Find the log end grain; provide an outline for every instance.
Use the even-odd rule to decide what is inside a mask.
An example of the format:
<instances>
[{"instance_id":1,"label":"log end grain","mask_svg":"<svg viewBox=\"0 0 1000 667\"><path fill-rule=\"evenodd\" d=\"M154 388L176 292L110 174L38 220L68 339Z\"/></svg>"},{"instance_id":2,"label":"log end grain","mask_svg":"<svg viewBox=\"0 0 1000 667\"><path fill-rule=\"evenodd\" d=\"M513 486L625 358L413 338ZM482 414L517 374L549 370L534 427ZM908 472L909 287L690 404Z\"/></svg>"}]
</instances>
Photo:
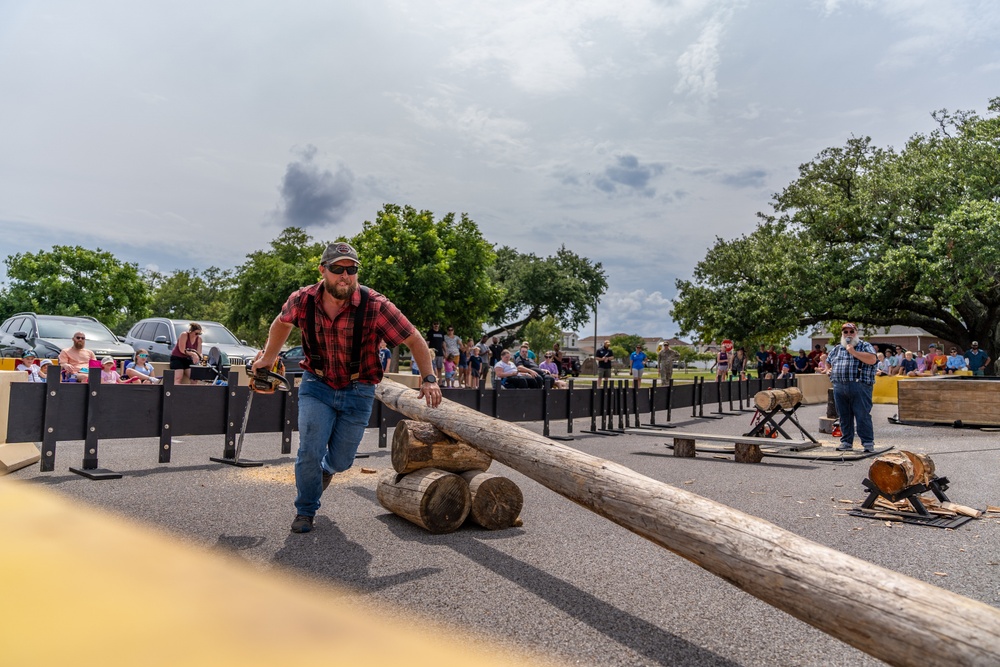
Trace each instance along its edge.
<instances>
[{"instance_id":1,"label":"log end grain","mask_svg":"<svg viewBox=\"0 0 1000 667\"><path fill-rule=\"evenodd\" d=\"M377 488L377 497L382 506L397 515L410 521L434 534L453 532L463 524L471 508L471 494L467 482L459 475L431 468L425 468L409 474L389 474L382 477Z\"/></svg>"},{"instance_id":2,"label":"log end grain","mask_svg":"<svg viewBox=\"0 0 1000 667\"><path fill-rule=\"evenodd\" d=\"M516 483L505 477L479 471L466 471L462 475L468 484L472 498L472 504L469 517L473 522L489 530L499 530L513 527L517 524L523 505L523 495Z\"/></svg>"}]
</instances>

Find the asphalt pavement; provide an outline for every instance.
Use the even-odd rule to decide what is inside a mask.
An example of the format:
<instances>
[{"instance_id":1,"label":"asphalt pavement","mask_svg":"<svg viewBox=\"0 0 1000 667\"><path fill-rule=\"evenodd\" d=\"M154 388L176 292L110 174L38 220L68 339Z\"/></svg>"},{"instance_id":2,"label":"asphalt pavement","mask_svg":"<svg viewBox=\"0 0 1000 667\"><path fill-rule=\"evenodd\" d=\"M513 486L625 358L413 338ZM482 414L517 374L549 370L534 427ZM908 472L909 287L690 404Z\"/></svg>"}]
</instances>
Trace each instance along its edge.
<instances>
[{"instance_id":1,"label":"asphalt pavement","mask_svg":"<svg viewBox=\"0 0 1000 667\"><path fill-rule=\"evenodd\" d=\"M68 471L82 462L83 442L58 443L55 472L40 473L36 464L11 475L210 549L223 549L263 569L282 568L298 575L344 587L377 608L405 608L504 643L581 665L873 665L882 663L756 599L710 573L567 500L518 473L495 463L490 471L512 478L524 493L523 527L493 533L470 525L452 534L434 536L381 508L375 494L379 473L391 469L388 450L378 450L376 431L366 433L355 468L334 478L311 534L291 534L288 529L294 514L294 456L280 456L279 434L248 434L242 456L265 462L260 468L236 468L208 461L222 454L223 436L176 438L170 464L158 465L156 439L108 441L100 443L100 466L122 472L123 479L93 482ZM739 464L726 454L700 453L693 460L673 457L667 431L605 437L575 432L570 446L626 466L645 475L754 515L816 542L1000 608L1000 515L993 514L952 530L855 518L846 512L866 498L862 483L871 460L830 460L834 439L815 430L826 406L806 406L797 411L802 424L825 445L793 459L766 457L761 464ZM874 406L876 444L928 453L951 483L948 493L954 502L979 508L1000 505L1000 433L982 430L893 425L896 405ZM750 430L748 413L716 420L696 420L676 415L675 424L687 431L737 434ZM554 423L552 434L566 434L565 423ZM540 434L541 422L523 425Z\"/></svg>"}]
</instances>

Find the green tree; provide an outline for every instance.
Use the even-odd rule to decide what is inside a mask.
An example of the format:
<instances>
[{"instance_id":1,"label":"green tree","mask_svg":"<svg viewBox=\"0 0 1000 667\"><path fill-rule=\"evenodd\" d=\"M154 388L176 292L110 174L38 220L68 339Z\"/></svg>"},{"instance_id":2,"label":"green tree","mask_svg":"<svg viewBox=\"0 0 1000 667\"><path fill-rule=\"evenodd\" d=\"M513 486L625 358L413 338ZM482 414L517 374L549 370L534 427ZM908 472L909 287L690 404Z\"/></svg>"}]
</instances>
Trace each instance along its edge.
<instances>
[{"instance_id":1,"label":"green tree","mask_svg":"<svg viewBox=\"0 0 1000 667\"><path fill-rule=\"evenodd\" d=\"M533 254L522 254L510 247L505 246L497 250L497 260L492 273L494 282L503 288L503 299L491 315L490 321L498 327L488 334L493 335L505 329L517 330L531 322L551 315L565 329L578 329L592 316L594 306L607 289L606 274L600 262L593 263L562 246L553 257L540 258Z\"/></svg>"},{"instance_id":2,"label":"green tree","mask_svg":"<svg viewBox=\"0 0 1000 667\"><path fill-rule=\"evenodd\" d=\"M323 252L328 244L314 241L304 230L294 227L290 227L283 230L279 236L271 242L269 250L256 251L247 255L247 261L237 269L229 303L229 315L225 323L240 337L260 347L266 340L269 326L290 294L301 287L315 283L319 280L318 266ZM291 340L293 344L299 340L298 330L293 330Z\"/></svg>"},{"instance_id":3,"label":"green tree","mask_svg":"<svg viewBox=\"0 0 1000 667\"><path fill-rule=\"evenodd\" d=\"M1000 117L1000 97L990 102L990 116L983 118L971 112L935 112L936 129L927 134L915 134L900 151L875 147L869 138L852 138L843 147L826 149L799 169L799 177L774 197L772 214L761 214L756 231L732 241L719 239L695 269L692 281L679 280L672 315L684 333L695 332L704 340L785 340L817 324L829 325L848 320L876 327L894 324L921 327L935 336L967 346L972 340L989 341L988 349L995 358L1000 352Z\"/></svg>"},{"instance_id":4,"label":"green tree","mask_svg":"<svg viewBox=\"0 0 1000 667\"><path fill-rule=\"evenodd\" d=\"M435 321L454 326L457 335L478 338L483 324L500 299L500 289L490 281L490 270L495 260L493 249L484 239L476 223L464 213L458 218L451 212L436 221L430 211L418 211L412 207L387 204L377 214L374 222L365 221L362 231L350 240L358 251L362 264L363 283L385 295L423 332Z\"/></svg>"},{"instance_id":5,"label":"green tree","mask_svg":"<svg viewBox=\"0 0 1000 667\"><path fill-rule=\"evenodd\" d=\"M50 251L12 254L5 259L9 284L0 297L1 309L7 314L20 311L32 311L40 314L95 317L116 332L122 333L133 323L149 314L150 292L136 264L119 261L112 253L100 249L92 250L77 246L56 246Z\"/></svg>"},{"instance_id":6,"label":"green tree","mask_svg":"<svg viewBox=\"0 0 1000 667\"><path fill-rule=\"evenodd\" d=\"M679 360L685 369L692 363L701 359L706 355L701 354L693 347L683 345L679 345L672 348L679 354Z\"/></svg>"},{"instance_id":7,"label":"green tree","mask_svg":"<svg viewBox=\"0 0 1000 667\"><path fill-rule=\"evenodd\" d=\"M214 321L225 322L228 318L230 293L233 288L233 271L211 267L200 274L197 270L177 270L167 276L157 273L150 274L147 279L152 289L151 311L158 316L180 319Z\"/></svg>"},{"instance_id":8,"label":"green tree","mask_svg":"<svg viewBox=\"0 0 1000 667\"><path fill-rule=\"evenodd\" d=\"M562 330L555 318L550 315L530 322L521 329L519 336L523 340L529 341L531 349L541 357L546 351L551 350L554 344L562 340Z\"/></svg>"}]
</instances>

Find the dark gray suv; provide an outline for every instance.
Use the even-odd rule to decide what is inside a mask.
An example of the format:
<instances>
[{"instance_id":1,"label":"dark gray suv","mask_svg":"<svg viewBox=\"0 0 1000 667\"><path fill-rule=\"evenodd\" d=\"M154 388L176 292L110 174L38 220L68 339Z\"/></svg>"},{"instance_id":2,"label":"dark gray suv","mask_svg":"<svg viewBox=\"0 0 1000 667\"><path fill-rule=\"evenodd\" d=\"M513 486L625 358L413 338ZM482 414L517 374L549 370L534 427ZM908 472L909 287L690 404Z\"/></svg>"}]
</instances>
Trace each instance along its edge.
<instances>
[{"instance_id":1,"label":"dark gray suv","mask_svg":"<svg viewBox=\"0 0 1000 667\"><path fill-rule=\"evenodd\" d=\"M125 337L125 341L135 349L144 348L148 350L152 361L169 361L171 352L181 334L189 329L190 320L176 320L164 318L147 318L136 323ZM208 355L212 347L218 347L220 351L227 356L230 364L243 365L247 359L254 360L257 350L246 345L245 341L238 340L222 323L197 320L203 329L202 338L203 342L202 355Z\"/></svg>"},{"instance_id":2,"label":"dark gray suv","mask_svg":"<svg viewBox=\"0 0 1000 667\"><path fill-rule=\"evenodd\" d=\"M94 352L98 360L108 355L119 361L131 359L134 353L133 348L124 343L104 325L93 317L81 317L41 315L31 312L21 312L7 319L0 327L0 352L5 356L20 356L29 349L33 350L39 358L56 358L62 349L72 346L72 335L79 330L87 336L86 348Z\"/></svg>"}]
</instances>

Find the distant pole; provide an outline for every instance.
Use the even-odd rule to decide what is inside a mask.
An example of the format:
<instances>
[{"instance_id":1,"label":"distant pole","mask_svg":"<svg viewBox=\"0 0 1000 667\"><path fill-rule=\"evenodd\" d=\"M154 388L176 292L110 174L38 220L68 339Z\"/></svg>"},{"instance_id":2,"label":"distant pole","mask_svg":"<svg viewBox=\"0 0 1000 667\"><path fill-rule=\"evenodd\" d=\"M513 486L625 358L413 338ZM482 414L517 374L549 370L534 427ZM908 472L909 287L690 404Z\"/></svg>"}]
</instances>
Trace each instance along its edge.
<instances>
[{"instance_id":1,"label":"distant pole","mask_svg":"<svg viewBox=\"0 0 1000 667\"><path fill-rule=\"evenodd\" d=\"M599 302L595 301L594 308L594 351L595 371L596 373L596 365L597 361L596 354L598 348L597 337L597 306Z\"/></svg>"}]
</instances>

